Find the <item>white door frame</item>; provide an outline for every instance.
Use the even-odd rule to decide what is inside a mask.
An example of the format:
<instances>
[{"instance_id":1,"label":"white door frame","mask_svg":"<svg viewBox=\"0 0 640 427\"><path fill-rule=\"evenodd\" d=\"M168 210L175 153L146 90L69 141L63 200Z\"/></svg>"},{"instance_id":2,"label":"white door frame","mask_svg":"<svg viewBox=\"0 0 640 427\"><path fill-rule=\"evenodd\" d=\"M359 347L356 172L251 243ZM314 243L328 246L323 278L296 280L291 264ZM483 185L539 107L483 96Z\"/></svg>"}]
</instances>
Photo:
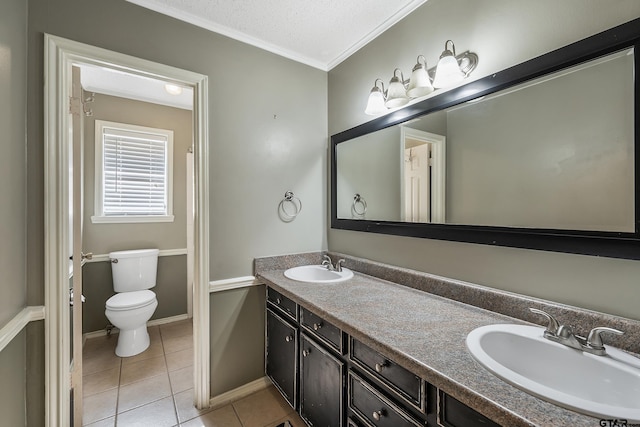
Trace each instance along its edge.
<instances>
[{"instance_id":1,"label":"white door frame","mask_svg":"<svg viewBox=\"0 0 640 427\"><path fill-rule=\"evenodd\" d=\"M194 329L194 402L198 408L208 407L210 399L209 265L208 118L208 80L207 76L50 35L45 33L44 105L45 193L44 207L45 245L45 278L45 425L49 427L70 425L69 372L69 301L68 297L69 211L69 141L70 133L69 96L71 84L71 68L74 63L104 66L134 74L165 80L194 87L193 125L195 189L195 234L193 315Z\"/></svg>"}]
</instances>

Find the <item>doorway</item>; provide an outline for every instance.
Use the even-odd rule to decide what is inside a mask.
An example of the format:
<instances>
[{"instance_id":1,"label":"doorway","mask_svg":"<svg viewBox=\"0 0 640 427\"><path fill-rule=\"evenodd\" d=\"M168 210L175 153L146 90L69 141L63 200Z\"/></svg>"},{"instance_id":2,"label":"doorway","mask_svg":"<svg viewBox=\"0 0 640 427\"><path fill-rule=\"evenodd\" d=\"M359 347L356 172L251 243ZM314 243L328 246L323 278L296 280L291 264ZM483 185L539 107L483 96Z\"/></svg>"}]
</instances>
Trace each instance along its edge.
<instances>
[{"instance_id":1,"label":"doorway","mask_svg":"<svg viewBox=\"0 0 640 427\"><path fill-rule=\"evenodd\" d=\"M86 105L74 105L73 84L73 67L96 67L143 78L150 78L193 89L193 213L193 350L194 400L198 408L207 408L210 398L209 367L208 229L207 80L206 76L52 36L45 35L45 236L45 340L47 425L72 425L72 420L80 420L81 381L78 384L78 372L81 379L81 363L70 364L72 354L70 327L76 325L74 337L82 332L77 327L82 304L82 292L74 292L72 297L73 309L69 311L69 254L72 253L76 271L81 271L82 242L72 243L68 236L78 236L79 214L70 221L74 206L78 208L77 186L73 191L74 169L82 169L73 150L73 136L79 132L73 130L73 113L87 113ZM74 283L76 289L81 289L81 283ZM75 396L73 400L71 394L75 387ZM186 152L181 161L186 162ZM77 355L77 344L74 351Z\"/></svg>"},{"instance_id":2,"label":"doorway","mask_svg":"<svg viewBox=\"0 0 640 427\"><path fill-rule=\"evenodd\" d=\"M400 154L401 164L400 168L401 219L406 222L423 223L445 223L445 190L446 170L445 166L446 140L445 136L407 127L402 125L401 129Z\"/></svg>"}]
</instances>

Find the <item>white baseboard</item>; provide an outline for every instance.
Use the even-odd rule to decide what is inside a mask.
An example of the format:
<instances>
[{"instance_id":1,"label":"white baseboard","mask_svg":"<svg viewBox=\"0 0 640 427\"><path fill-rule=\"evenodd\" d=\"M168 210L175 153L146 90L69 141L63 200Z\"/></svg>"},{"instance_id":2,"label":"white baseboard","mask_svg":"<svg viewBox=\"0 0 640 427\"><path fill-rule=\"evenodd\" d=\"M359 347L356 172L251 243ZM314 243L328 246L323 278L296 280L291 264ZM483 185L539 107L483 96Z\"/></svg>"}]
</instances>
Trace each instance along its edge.
<instances>
[{"instance_id":1,"label":"white baseboard","mask_svg":"<svg viewBox=\"0 0 640 427\"><path fill-rule=\"evenodd\" d=\"M238 400L256 392L267 388L272 384L270 379L265 376L232 390L211 398L210 403L210 407L214 409L228 404L234 401Z\"/></svg>"},{"instance_id":2,"label":"white baseboard","mask_svg":"<svg viewBox=\"0 0 640 427\"><path fill-rule=\"evenodd\" d=\"M158 319L151 320L147 322L147 326L156 326L171 323L189 319L191 317L187 314L180 314L182 315L177 315L169 317Z\"/></svg>"},{"instance_id":3,"label":"white baseboard","mask_svg":"<svg viewBox=\"0 0 640 427\"><path fill-rule=\"evenodd\" d=\"M180 321L189 319L191 317L187 314L178 315L159 319L150 320L147 324L148 327L161 325ZM99 337L107 335L106 329L90 332L83 334L83 344L87 339ZM119 333L119 328L114 327L111 332L113 334Z\"/></svg>"}]
</instances>

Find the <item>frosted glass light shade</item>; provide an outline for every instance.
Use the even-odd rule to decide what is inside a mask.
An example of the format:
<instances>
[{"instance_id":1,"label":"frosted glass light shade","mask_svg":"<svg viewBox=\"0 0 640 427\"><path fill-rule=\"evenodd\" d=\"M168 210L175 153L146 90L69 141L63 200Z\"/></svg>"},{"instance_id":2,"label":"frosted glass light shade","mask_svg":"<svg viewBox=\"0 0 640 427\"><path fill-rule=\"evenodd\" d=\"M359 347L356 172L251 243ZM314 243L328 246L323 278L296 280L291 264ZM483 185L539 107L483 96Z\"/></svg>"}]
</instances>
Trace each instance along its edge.
<instances>
[{"instance_id":1,"label":"frosted glass light shade","mask_svg":"<svg viewBox=\"0 0 640 427\"><path fill-rule=\"evenodd\" d=\"M414 68L411 76L409 86L407 91L407 95L412 98L415 98L427 95L435 90L432 85L428 74L424 67L420 64L417 64Z\"/></svg>"},{"instance_id":2,"label":"frosted glass light shade","mask_svg":"<svg viewBox=\"0 0 640 427\"><path fill-rule=\"evenodd\" d=\"M365 114L370 115L376 115L381 114L389 110L386 108L385 103L384 97L382 93L378 88L374 88L370 93L365 111Z\"/></svg>"},{"instance_id":3,"label":"frosted glass light shade","mask_svg":"<svg viewBox=\"0 0 640 427\"><path fill-rule=\"evenodd\" d=\"M446 55L441 57L437 65L433 86L437 88L442 88L451 86L463 80L465 76L463 72L462 72L456 59L453 55Z\"/></svg>"},{"instance_id":4,"label":"frosted glass light shade","mask_svg":"<svg viewBox=\"0 0 640 427\"><path fill-rule=\"evenodd\" d=\"M408 103L409 101L402 79L396 76L395 73L401 70L397 69L394 71L394 75L390 81L389 86L387 92L387 98L385 104L387 108L395 108L399 107Z\"/></svg>"}]
</instances>

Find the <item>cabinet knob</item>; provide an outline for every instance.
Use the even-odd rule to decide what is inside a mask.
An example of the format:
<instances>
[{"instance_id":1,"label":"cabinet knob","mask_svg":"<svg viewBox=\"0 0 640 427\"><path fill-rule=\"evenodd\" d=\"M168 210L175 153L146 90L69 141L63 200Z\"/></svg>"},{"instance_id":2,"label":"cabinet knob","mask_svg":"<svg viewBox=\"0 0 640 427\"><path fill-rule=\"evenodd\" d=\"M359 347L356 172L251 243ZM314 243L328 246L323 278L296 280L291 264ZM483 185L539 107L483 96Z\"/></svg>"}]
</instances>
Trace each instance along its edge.
<instances>
[{"instance_id":1,"label":"cabinet knob","mask_svg":"<svg viewBox=\"0 0 640 427\"><path fill-rule=\"evenodd\" d=\"M389 363L388 361L383 361L385 362L375 364L375 370L377 373L381 373L385 367L386 367L390 364Z\"/></svg>"},{"instance_id":2,"label":"cabinet knob","mask_svg":"<svg viewBox=\"0 0 640 427\"><path fill-rule=\"evenodd\" d=\"M278 298L276 298L276 304L279 305L281 304L281 300L278 296Z\"/></svg>"},{"instance_id":3,"label":"cabinet knob","mask_svg":"<svg viewBox=\"0 0 640 427\"><path fill-rule=\"evenodd\" d=\"M289 335L285 337L285 341L287 342L291 342L293 339L294 338L290 335Z\"/></svg>"},{"instance_id":4,"label":"cabinet knob","mask_svg":"<svg viewBox=\"0 0 640 427\"><path fill-rule=\"evenodd\" d=\"M322 328L322 323L315 323L313 324L313 328L316 332L317 331Z\"/></svg>"},{"instance_id":5,"label":"cabinet knob","mask_svg":"<svg viewBox=\"0 0 640 427\"><path fill-rule=\"evenodd\" d=\"M374 420L378 421L383 417L387 414L386 413L384 409L380 409L382 410L374 411L372 415L374 419Z\"/></svg>"},{"instance_id":6,"label":"cabinet knob","mask_svg":"<svg viewBox=\"0 0 640 427\"><path fill-rule=\"evenodd\" d=\"M306 357L310 355L310 350L303 350L302 355L304 356L302 357Z\"/></svg>"}]
</instances>

